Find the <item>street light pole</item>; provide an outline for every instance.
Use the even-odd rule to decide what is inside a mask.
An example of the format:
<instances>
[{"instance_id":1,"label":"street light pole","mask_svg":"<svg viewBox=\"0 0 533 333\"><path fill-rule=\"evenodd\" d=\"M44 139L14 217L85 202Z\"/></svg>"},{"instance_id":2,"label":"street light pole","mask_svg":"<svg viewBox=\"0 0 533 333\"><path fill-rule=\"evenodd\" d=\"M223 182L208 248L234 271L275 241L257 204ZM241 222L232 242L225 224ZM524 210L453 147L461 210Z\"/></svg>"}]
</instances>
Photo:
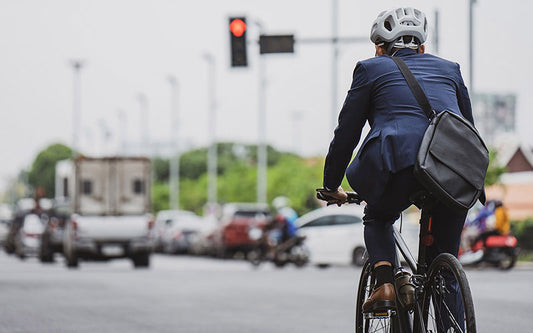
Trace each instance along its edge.
<instances>
[{"instance_id":1,"label":"street light pole","mask_svg":"<svg viewBox=\"0 0 533 333\"><path fill-rule=\"evenodd\" d=\"M180 156L179 145L179 133L178 98L178 84L176 78L173 76L169 76L168 80L171 86L171 136L170 134L171 142L171 147L170 170L169 177L170 175L169 186L170 187L169 194L169 207L172 209L179 209L179 160Z\"/></svg>"},{"instance_id":2,"label":"street light pole","mask_svg":"<svg viewBox=\"0 0 533 333\"><path fill-rule=\"evenodd\" d=\"M215 85L215 69L216 71L214 56L210 53L205 53L204 58L208 64L208 96L209 100L208 115L208 125L209 141L210 145L208 151L207 165L208 173L208 204L213 205L217 203L217 154L216 129L216 108Z\"/></svg>"},{"instance_id":3,"label":"street light pole","mask_svg":"<svg viewBox=\"0 0 533 333\"><path fill-rule=\"evenodd\" d=\"M138 98L140 105L140 120L141 144L142 154L147 154L149 149L149 135L148 130L149 132L148 121L148 104L146 96L144 93L139 93Z\"/></svg>"},{"instance_id":4,"label":"street light pole","mask_svg":"<svg viewBox=\"0 0 533 333\"><path fill-rule=\"evenodd\" d=\"M257 158L257 203L266 203L267 199L267 165L268 155L266 143L266 68L265 60L260 53L258 61L259 88L258 95L258 135ZM255 23L259 29L259 34L263 35L263 25L257 21Z\"/></svg>"},{"instance_id":5,"label":"street light pole","mask_svg":"<svg viewBox=\"0 0 533 333\"><path fill-rule=\"evenodd\" d=\"M303 112L299 111L293 111L292 113L293 127L293 149L294 153L298 155L301 153L300 150L300 135L301 135L300 131Z\"/></svg>"},{"instance_id":6,"label":"street light pole","mask_svg":"<svg viewBox=\"0 0 533 333\"><path fill-rule=\"evenodd\" d=\"M333 42L332 67L331 74L332 72L331 85L331 100L332 106L331 113L331 122L332 132L336 128L337 122L338 107L337 104L337 98L338 70L338 59L339 55L338 36L338 0L332 0L332 38Z\"/></svg>"},{"instance_id":7,"label":"street light pole","mask_svg":"<svg viewBox=\"0 0 533 333\"><path fill-rule=\"evenodd\" d=\"M81 60L74 60L70 62L74 70L73 85L73 117L72 130L73 128L72 137L72 153L74 158L79 155L79 136L81 128L81 94L80 73L83 63Z\"/></svg>"},{"instance_id":8,"label":"street light pole","mask_svg":"<svg viewBox=\"0 0 533 333\"><path fill-rule=\"evenodd\" d=\"M435 54L437 54L438 55L440 50L439 47L439 23L439 11L437 8L434 13L435 17L434 15L434 40Z\"/></svg>"},{"instance_id":9,"label":"street light pole","mask_svg":"<svg viewBox=\"0 0 533 333\"><path fill-rule=\"evenodd\" d=\"M120 156L125 155L127 136L127 114L122 109L118 109L117 112L117 116L119 123L119 140L118 155Z\"/></svg>"},{"instance_id":10,"label":"street light pole","mask_svg":"<svg viewBox=\"0 0 533 333\"><path fill-rule=\"evenodd\" d=\"M469 0L469 66L470 94L473 99L474 97L474 71L473 66L474 68L473 61L473 42L474 44L473 38L474 40L473 33L473 9L474 5L476 2L476 0Z\"/></svg>"}]
</instances>

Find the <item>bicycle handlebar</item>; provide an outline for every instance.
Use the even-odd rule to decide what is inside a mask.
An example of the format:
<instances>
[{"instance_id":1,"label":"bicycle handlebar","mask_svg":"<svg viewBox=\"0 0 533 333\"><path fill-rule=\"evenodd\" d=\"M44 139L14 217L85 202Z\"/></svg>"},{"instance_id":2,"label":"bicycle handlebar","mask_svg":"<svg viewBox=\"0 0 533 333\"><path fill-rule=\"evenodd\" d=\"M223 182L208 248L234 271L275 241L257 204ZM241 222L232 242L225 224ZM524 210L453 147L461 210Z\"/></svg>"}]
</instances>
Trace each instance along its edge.
<instances>
[{"instance_id":1,"label":"bicycle handlebar","mask_svg":"<svg viewBox=\"0 0 533 333\"><path fill-rule=\"evenodd\" d=\"M348 196L346 203L351 204L360 204L363 200L359 195L358 193L350 191L346 191L348 192L345 192ZM328 195L324 188L316 189L317 194L316 194L318 199L321 200L325 201L336 200L336 199Z\"/></svg>"}]
</instances>

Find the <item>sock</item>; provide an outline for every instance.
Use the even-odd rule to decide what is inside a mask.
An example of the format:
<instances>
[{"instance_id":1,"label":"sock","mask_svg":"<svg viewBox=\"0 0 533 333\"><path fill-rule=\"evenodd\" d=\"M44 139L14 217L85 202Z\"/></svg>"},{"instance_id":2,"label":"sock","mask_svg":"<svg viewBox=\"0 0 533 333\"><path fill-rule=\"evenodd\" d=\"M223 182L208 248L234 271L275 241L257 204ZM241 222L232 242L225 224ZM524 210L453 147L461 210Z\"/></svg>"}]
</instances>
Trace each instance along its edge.
<instances>
[{"instance_id":1,"label":"sock","mask_svg":"<svg viewBox=\"0 0 533 333\"><path fill-rule=\"evenodd\" d=\"M393 271L392 266L385 265L382 265L375 267L373 271L374 278L376 279L376 287L378 287L384 284L385 283L392 283L393 281Z\"/></svg>"}]
</instances>

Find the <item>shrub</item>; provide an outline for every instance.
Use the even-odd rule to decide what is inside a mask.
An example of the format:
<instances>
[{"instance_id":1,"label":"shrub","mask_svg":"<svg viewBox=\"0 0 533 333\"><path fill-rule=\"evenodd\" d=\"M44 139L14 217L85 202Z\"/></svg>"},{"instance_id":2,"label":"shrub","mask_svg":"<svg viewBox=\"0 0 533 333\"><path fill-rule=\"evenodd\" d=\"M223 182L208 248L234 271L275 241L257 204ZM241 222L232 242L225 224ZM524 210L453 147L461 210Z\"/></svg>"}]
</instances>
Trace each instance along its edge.
<instances>
[{"instance_id":1,"label":"shrub","mask_svg":"<svg viewBox=\"0 0 533 333\"><path fill-rule=\"evenodd\" d=\"M522 249L533 250L533 218L528 218L522 221L513 221L511 225L512 227L512 231L513 235L517 238L519 246Z\"/></svg>"}]
</instances>

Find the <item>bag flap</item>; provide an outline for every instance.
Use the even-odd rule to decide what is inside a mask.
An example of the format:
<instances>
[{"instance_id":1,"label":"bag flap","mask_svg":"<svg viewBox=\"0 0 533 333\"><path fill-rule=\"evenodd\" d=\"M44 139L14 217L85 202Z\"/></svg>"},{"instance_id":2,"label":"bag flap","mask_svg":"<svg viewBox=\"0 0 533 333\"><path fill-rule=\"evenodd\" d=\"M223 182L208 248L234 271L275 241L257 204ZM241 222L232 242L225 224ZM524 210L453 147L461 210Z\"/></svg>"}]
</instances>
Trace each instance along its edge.
<instances>
[{"instance_id":1,"label":"bag flap","mask_svg":"<svg viewBox=\"0 0 533 333\"><path fill-rule=\"evenodd\" d=\"M483 186L485 177L489 162L489 157L487 148L479 135L473 126L461 117L452 113L447 111L440 112L432 125L435 126L431 144L429 148L430 153L440 160L444 164L463 177L477 189L481 190Z\"/></svg>"}]
</instances>

